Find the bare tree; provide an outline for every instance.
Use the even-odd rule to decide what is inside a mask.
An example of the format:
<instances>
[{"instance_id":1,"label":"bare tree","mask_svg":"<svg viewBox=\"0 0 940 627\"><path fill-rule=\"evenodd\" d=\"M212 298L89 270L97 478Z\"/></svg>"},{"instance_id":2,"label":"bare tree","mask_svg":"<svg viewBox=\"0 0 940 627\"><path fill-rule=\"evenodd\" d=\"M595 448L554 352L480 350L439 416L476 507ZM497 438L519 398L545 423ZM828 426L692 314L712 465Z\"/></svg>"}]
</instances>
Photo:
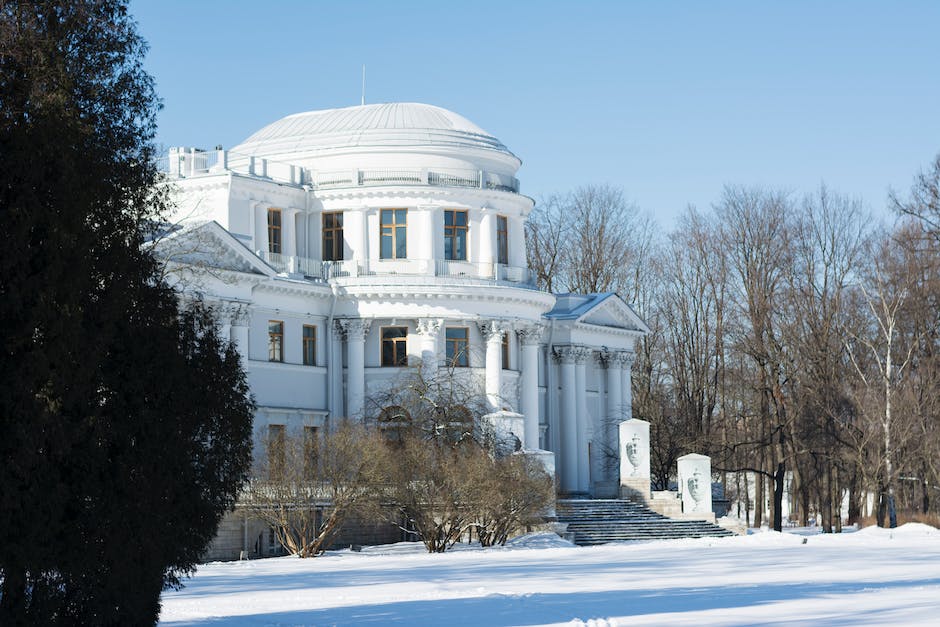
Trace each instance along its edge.
<instances>
[{"instance_id":1,"label":"bare tree","mask_svg":"<svg viewBox=\"0 0 940 627\"><path fill-rule=\"evenodd\" d=\"M512 532L542 516L554 497L554 484L536 461L514 453L516 437L511 434L501 434L484 420L488 405L478 383L469 373L454 369L441 369L432 377L425 369L416 369L405 376L395 388L372 400L375 424L385 433L388 449L384 501L389 504L390 521L408 532L416 533L429 552L444 552L471 530L477 530L482 544L504 543Z\"/></svg>"},{"instance_id":2,"label":"bare tree","mask_svg":"<svg viewBox=\"0 0 940 627\"><path fill-rule=\"evenodd\" d=\"M891 192L890 197L891 206L900 214L911 216L922 222L927 232L935 241L940 242L940 154L938 154L927 171L922 171L916 176L908 198L901 198L896 192Z\"/></svg>"},{"instance_id":3,"label":"bare tree","mask_svg":"<svg viewBox=\"0 0 940 627\"><path fill-rule=\"evenodd\" d=\"M530 216L527 229L527 246L530 268L535 272L541 287L550 291L593 293L615 291L629 302L634 302L653 240L653 224L649 218L641 214L638 208L626 201L622 190L608 185L582 186L569 194L550 196Z\"/></svg>"},{"instance_id":4,"label":"bare tree","mask_svg":"<svg viewBox=\"0 0 940 627\"><path fill-rule=\"evenodd\" d=\"M257 517L271 526L279 543L291 553L303 557L313 557L327 549L350 517L355 515L374 518L379 516L382 488L386 482L385 469L387 465L385 442L379 431L345 420L322 435L310 428L303 432L288 432L283 429L273 430L265 439L265 452L257 462L254 476L241 501Z\"/></svg>"},{"instance_id":5,"label":"bare tree","mask_svg":"<svg viewBox=\"0 0 940 627\"><path fill-rule=\"evenodd\" d=\"M475 514L475 528L482 546L504 545L513 532L543 521L548 507L555 501L555 489L553 480L545 471L540 461L530 456L519 453L493 459L490 466L483 465L486 471L475 484L479 499Z\"/></svg>"},{"instance_id":6,"label":"bare tree","mask_svg":"<svg viewBox=\"0 0 940 627\"><path fill-rule=\"evenodd\" d=\"M789 243L792 209L787 193L756 188L726 187L721 201L715 210L720 226L720 243L728 259L729 269L733 279L730 294L739 312L741 324L736 338L739 349L749 358L753 366L752 386L757 398L760 431L755 439L737 444L752 448L757 447L764 462L753 465L748 469L773 480L773 528L779 531L782 527L782 503L787 464L791 451L790 431L791 427L785 390L787 370L785 348L781 341L779 327L780 302L786 270L791 262Z\"/></svg>"},{"instance_id":7,"label":"bare tree","mask_svg":"<svg viewBox=\"0 0 940 627\"><path fill-rule=\"evenodd\" d=\"M853 437L855 411L845 379L848 363L843 347L843 332L846 315L845 295L858 270L866 231L866 219L859 201L838 195L822 186L816 193L805 197L792 230L793 263L788 274L788 293L783 324L784 341L789 345L793 364L790 384L797 424L794 434L794 447L799 455L792 468L801 506L800 512L803 523L807 522L810 497L810 484L814 483L824 531L841 530L841 487L839 477L858 470L844 454L848 451L846 444Z\"/></svg>"},{"instance_id":8,"label":"bare tree","mask_svg":"<svg viewBox=\"0 0 940 627\"><path fill-rule=\"evenodd\" d=\"M868 312L869 326L860 333L850 329L848 350L856 371L865 389L881 388L882 402L879 419L882 438L882 486L890 527L897 526L895 499L896 469L896 429L894 407L896 393L906 369L911 363L917 344L916 338L906 337L903 331L904 312L916 282L917 274L907 251L899 243L899 238L904 240L903 227L898 236L885 236L871 240L866 251L870 263L858 287L861 301ZM861 351L866 352L867 360L863 361Z\"/></svg>"}]
</instances>

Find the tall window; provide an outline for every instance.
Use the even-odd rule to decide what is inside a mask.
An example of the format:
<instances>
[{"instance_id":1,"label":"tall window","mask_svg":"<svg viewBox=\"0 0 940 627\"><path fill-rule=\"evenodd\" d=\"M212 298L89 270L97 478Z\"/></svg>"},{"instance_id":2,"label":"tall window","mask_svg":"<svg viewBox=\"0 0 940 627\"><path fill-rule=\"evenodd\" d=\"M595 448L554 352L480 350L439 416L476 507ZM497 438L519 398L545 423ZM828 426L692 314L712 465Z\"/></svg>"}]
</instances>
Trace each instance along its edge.
<instances>
[{"instance_id":1,"label":"tall window","mask_svg":"<svg viewBox=\"0 0 940 627\"><path fill-rule=\"evenodd\" d=\"M269 356L269 361L274 362L283 362L283 321L269 320L268 328L269 340L268 344Z\"/></svg>"},{"instance_id":2,"label":"tall window","mask_svg":"<svg viewBox=\"0 0 940 627\"><path fill-rule=\"evenodd\" d=\"M501 344L501 353L502 369L510 369L510 345L509 334L507 331L503 336Z\"/></svg>"},{"instance_id":3,"label":"tall window","mask_svg":"<svg viewBox=\"0 0 940 627\"><path fill-rule=\"evenodd\" d=\"M305 365L316 366L316 326L310 325L303 325L302 345L303 363Z\"/></svg>"},{"instance_id":4,"label":"tall window","mask_svg":"<svg viewBox=\"0 0 940 627\"><path fill-rule=\"evenodd\" d=\"M270 479L278 480L284 478L285 468L285 452L286 442L284 425L269 425L266 446L266 452L268 464L268 473Z\"/></svg>"},{"instance_id":5,"label":"tall window","mask_svg":"<svg viewBox=\"0 0 940 627\"><path fill-rule=\"evenodd\" d=\"M382 366L388 366L392 367L401 366L407 366L407 327L383 327L381 333L382 351Z\"/></svg>"},{"instance_id":6,"label":"tall window","mask_svg":"<svg viewBox=\"0 0 940 627\"><path fill-rule=\"evenodd\" d=\"M282 232L281 209L268 209L267 217L268 239L268 252L276 254L281 254L282 250Z\"/></svg>"},{"instance_id":7,"label":"tall window","mask_svg":"<svg viewBox=\"0 0 940 627\"><path fill-rule=\"evenodd\" d=\"M380 259L407 259L407 209L382 209L380 213Z\"/></svg>"},{"instance_id":8,"label":"tall window","mask_svg":"<svg viewBox=\"0 0 940 627\"><path fill-rule=\"evenodd\" d=\"M497 263L501 264L508 265L508 221L507 217L498 215L496 218L497 252Z\"/></svg>"},{"instance_id":9,"label":"tall window","mask_svg":"<svg viewBox=\"0 0 940 627\"><path fill-rule=\"evenodd\" d=\"M469 357L468 353L469 347L468 329L465 327L450 327L445 329L446 353L446 358L448 366L453 367L465 367L469 366Z\"/></svg>"},{"instance_id":10,"label":"tall window","mask_svg":"<svg viewBox=\"0 0 940 627\"><path fill-rule=\"evenodd\" d=\"M467 257L468 212L457 210L445 210L444 235L445 260L461 260L465 261Z\"/></svg>"},{"instance_id":11,"label":"tall window","mask_svg":"<svg viewBox=\"0 0 940 627\"><path fill-rule=\"evenodd\" d=\"M325 261L340 261L344 259L343 212L330 212L322 214L322 259Z\"/></svg>"}]
</instances>

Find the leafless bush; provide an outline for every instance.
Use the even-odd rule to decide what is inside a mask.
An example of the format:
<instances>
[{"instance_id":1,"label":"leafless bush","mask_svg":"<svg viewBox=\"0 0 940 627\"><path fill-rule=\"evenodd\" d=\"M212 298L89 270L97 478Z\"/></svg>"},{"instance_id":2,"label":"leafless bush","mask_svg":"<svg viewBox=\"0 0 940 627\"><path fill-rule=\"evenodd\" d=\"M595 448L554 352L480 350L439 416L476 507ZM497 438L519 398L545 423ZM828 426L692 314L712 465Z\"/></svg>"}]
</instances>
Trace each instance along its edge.
<instances>
[{"instance_id":1,"label":"leafless bush","mask_svg":"<svg viewBox=\"0 0 940 627\"><path fill-rule=\"evenodd\" d=\"M255 476L242 500L258 518L271 525L280 544L293 554L303 557L313 557L328 548L351 514L375 518L379 517L381 488L385 481L385 454L388 449L379 432L360 424L344 421L320 435L317 430L307 429L304 433L275 431L266 438L264 454L256 465Z\"/></svg>"}]
</instances>

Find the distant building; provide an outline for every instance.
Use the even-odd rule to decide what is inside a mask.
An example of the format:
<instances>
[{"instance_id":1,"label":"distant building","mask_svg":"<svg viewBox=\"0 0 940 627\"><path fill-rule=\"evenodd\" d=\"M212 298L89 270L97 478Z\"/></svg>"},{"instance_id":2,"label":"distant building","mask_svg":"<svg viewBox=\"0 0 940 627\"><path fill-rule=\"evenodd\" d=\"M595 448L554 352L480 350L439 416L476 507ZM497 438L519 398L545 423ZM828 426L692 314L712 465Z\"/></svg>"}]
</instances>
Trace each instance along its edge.
<instances>
[{"instance_id":1,"label":"distant building","mask_svg":"<svg viewBox=\"0 0 940 627\"><path fill-rule=\"evenodd\" d=\"M300 113L273 122L230 150L171 149L165 167L175 186L179 204L177 218L184 226L164 242L177 272L189 275L183 285L213 306L244 357L249 383L258 403L255 431L259 442L270 430L327 428L332 417L367 417L379 410L368 403L401 376L408 364L429 368L458 367L477 382L491 409L521 413L523 427L516 435L525 449L553 452L559 493L566 495L615 496L619 494L617 424L630 416L630 379L636 341L648 328L617 294L553 294L537 290L527 268L524 224L535 203L522 194L515 175L522 162L496 138L454 112L423 104L393 103ZM265 551L267 539L237 514L225 522L213 556L237 557L239 550Z\"/></svg>"}]
</instances>

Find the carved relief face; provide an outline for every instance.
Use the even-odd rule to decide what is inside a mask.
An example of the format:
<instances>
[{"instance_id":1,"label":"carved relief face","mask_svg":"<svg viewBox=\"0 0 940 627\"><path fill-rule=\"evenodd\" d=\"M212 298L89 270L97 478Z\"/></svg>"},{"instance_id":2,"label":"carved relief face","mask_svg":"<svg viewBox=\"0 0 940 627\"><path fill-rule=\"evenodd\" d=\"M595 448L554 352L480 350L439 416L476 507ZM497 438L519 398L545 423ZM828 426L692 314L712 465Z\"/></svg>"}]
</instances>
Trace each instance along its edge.
<instances>
[{"instance_id":1,"label":"carved relief face","mask_svg":"<svg viewBox=\"0 0 940 627\"><path fill-rule=\"evenodd\" d=\"M704 496L704 482L700 472L697 468L687 482L688 493L696 503L702 501Z\"/></svg>"},{"instance_id":2,"label":"carved relief face","mask_svg":"<svg viewBox=\"0 0 940 627\"><path fill-rule=\"evenodd\" d=\"M627 458L634 470L634 475L639 468L640 462L640 440L636 434L634 434L632 439L625 446L625 453Z\"/></svg>"}]
</instances>

